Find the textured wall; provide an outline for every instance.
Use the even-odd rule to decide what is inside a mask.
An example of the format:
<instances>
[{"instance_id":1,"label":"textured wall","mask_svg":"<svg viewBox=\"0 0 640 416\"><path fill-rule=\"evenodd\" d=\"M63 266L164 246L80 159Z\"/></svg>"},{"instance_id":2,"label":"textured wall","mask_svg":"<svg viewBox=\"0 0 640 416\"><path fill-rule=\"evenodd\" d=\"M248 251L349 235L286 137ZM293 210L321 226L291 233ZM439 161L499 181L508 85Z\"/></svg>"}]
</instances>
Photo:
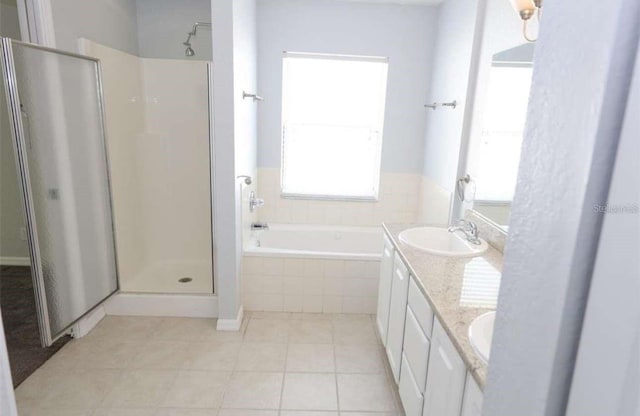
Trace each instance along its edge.
<instances>
[{"instance_id":1,"label":"textured wall","mask_svg":"<svg viewBox=\"0 0 640 416\"><path fill-rule=\"evenodd\" d=\"M560 416L564 414L599 235L602 215L594 212L593 205L605 203L631 76L636 48L640 5L636 0L614 0L603 8L598 0L585 0L576 8L575 2L548 2L545 7L535 58L532 93L507 246L483 413L491 416L530 415Z\"/></svg>"}]
</instances>

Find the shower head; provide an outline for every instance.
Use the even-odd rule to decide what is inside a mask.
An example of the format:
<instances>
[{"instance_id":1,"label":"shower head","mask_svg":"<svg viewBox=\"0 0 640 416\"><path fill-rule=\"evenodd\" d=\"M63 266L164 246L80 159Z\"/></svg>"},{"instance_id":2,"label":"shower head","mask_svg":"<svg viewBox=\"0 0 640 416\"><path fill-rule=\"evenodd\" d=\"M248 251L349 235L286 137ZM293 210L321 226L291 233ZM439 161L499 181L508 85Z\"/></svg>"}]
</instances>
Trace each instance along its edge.
<instances>
[{"instance_id":1,"label":"shower head","mask_svg":"<svg viewBox=\"0 0 640 416\"><path fill-rule=\"evenodd\" d=\"M185 42L183 42L183 45L186 46L185 53L185 57L191 57L195 55L195 53L191 46L191 38L196 36L198 27L206 27L211 28L211 23L207 22L196 22L193 26L192 31L188 32L188 36Z\"/></svg>"}]
</instances>

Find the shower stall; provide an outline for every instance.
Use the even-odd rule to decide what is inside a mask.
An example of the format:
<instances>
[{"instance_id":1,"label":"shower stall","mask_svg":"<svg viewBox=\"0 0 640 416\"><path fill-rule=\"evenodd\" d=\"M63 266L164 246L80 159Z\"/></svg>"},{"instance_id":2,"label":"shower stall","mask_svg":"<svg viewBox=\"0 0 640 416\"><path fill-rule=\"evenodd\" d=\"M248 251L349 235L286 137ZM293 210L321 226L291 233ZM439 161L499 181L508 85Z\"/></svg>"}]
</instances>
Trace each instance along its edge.
<instances>
[{"instance_id":1,"label":"shower stall","mask_svg":"<svg viewBox=\"0 0 640 416\"><path fill-rule=\"evenodd\" d=\"M209 93L209 62L196 60L143 58L87 40L82 40L83 53L100 59L102 69L108 146L109 152L116 238L121 292L138 293L213 294L211 168Z\"/></svg>"}]
</instances>

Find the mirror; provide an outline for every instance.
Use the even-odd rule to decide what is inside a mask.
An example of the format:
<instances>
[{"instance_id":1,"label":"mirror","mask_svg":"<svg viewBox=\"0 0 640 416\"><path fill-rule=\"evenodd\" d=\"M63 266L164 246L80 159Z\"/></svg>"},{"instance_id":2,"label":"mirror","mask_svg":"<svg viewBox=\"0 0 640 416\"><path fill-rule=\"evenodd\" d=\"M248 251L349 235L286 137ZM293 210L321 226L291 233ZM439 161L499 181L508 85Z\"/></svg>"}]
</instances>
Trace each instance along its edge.
<instances>
[{"instance_id":1,"label":"mirror","mask_svg":"<svg viewBox=\"0 0 640 416\"><path fill-rule=\"evenodd\" d=\"M508 227L512 199L514 195L532 76L534 44L525 44L493 54L487 78L479 103L482 107L478 123L471 138L467 167L475 188L475 194L473 198L472 209L493 222L506 231Z\"/></svg>"}]
</instances>

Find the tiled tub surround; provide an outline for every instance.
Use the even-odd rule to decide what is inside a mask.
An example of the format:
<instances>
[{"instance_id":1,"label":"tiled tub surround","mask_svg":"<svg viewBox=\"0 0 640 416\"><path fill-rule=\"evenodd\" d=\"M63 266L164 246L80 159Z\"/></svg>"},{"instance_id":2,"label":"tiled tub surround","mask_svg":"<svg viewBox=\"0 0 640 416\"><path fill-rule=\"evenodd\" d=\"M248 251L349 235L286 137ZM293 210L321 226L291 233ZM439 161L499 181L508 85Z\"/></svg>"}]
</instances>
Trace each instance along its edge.
<instances>
[{"instance_id":1,"label":"tiled tub surround","mask_svg":"<svg viewBox=\"0 0 640 416\"><path fill-rule=\"evenodd\" d=\"M375 313L382 241L382 233L378 227L340 227L272 224L270 230L256 232L251 246L245 248L242 269L242 295L244 308L251 311L313 312L334 313ZM261 241L259 248L255 240Z\"/></svg>"},{"instance_id":2,"label":"tiled tub surround","mask_svg":"<svg viewBox=\"0 0 640 416\"><path fill-rule=\"evenodd\" d=\"M420 202L421 182L422 176L417 174L406 174L382 172L380 180L379 201L339 201L296 199L290 199L281 197L280 176L280 170L276 168L258 168L258 197L265 199L265 206L258 209L259 220L265 222L302 224L372 226L378 226L384 221L402 223L412 223L418 220Z\"/></svg>"},{"instance_id":3,"label":"tiled tub surround","mask_svg":"<svg viewBox=\"0 0 640 416\"><path fill-rule=\"evenodd\" d=\"M250 311L270 311L332 313L375 313L376 308L380 260L344 260L284 257L265 257L245 255L243 259L242 278L242 294L244 309Z\"/></svg>"},{"instance_id":4,"label":"tiled tub surround","mask_svg":"<svg viewBox=\"0 0 640 416\"><path fill-rule=\"evenodd\" d=\"M491 246L484 255L472 258L458 258L430 255L400 242L398 235L404 230L416 225L383 224L384 231L409 269L418 286L426 297L436 317L442 325L479 386L483 389L486 379L487 367L474 352L468 337L469 326L474 319L485 312L496 309L503 259L501 253Z\"/></svg>"}]
</instances>

